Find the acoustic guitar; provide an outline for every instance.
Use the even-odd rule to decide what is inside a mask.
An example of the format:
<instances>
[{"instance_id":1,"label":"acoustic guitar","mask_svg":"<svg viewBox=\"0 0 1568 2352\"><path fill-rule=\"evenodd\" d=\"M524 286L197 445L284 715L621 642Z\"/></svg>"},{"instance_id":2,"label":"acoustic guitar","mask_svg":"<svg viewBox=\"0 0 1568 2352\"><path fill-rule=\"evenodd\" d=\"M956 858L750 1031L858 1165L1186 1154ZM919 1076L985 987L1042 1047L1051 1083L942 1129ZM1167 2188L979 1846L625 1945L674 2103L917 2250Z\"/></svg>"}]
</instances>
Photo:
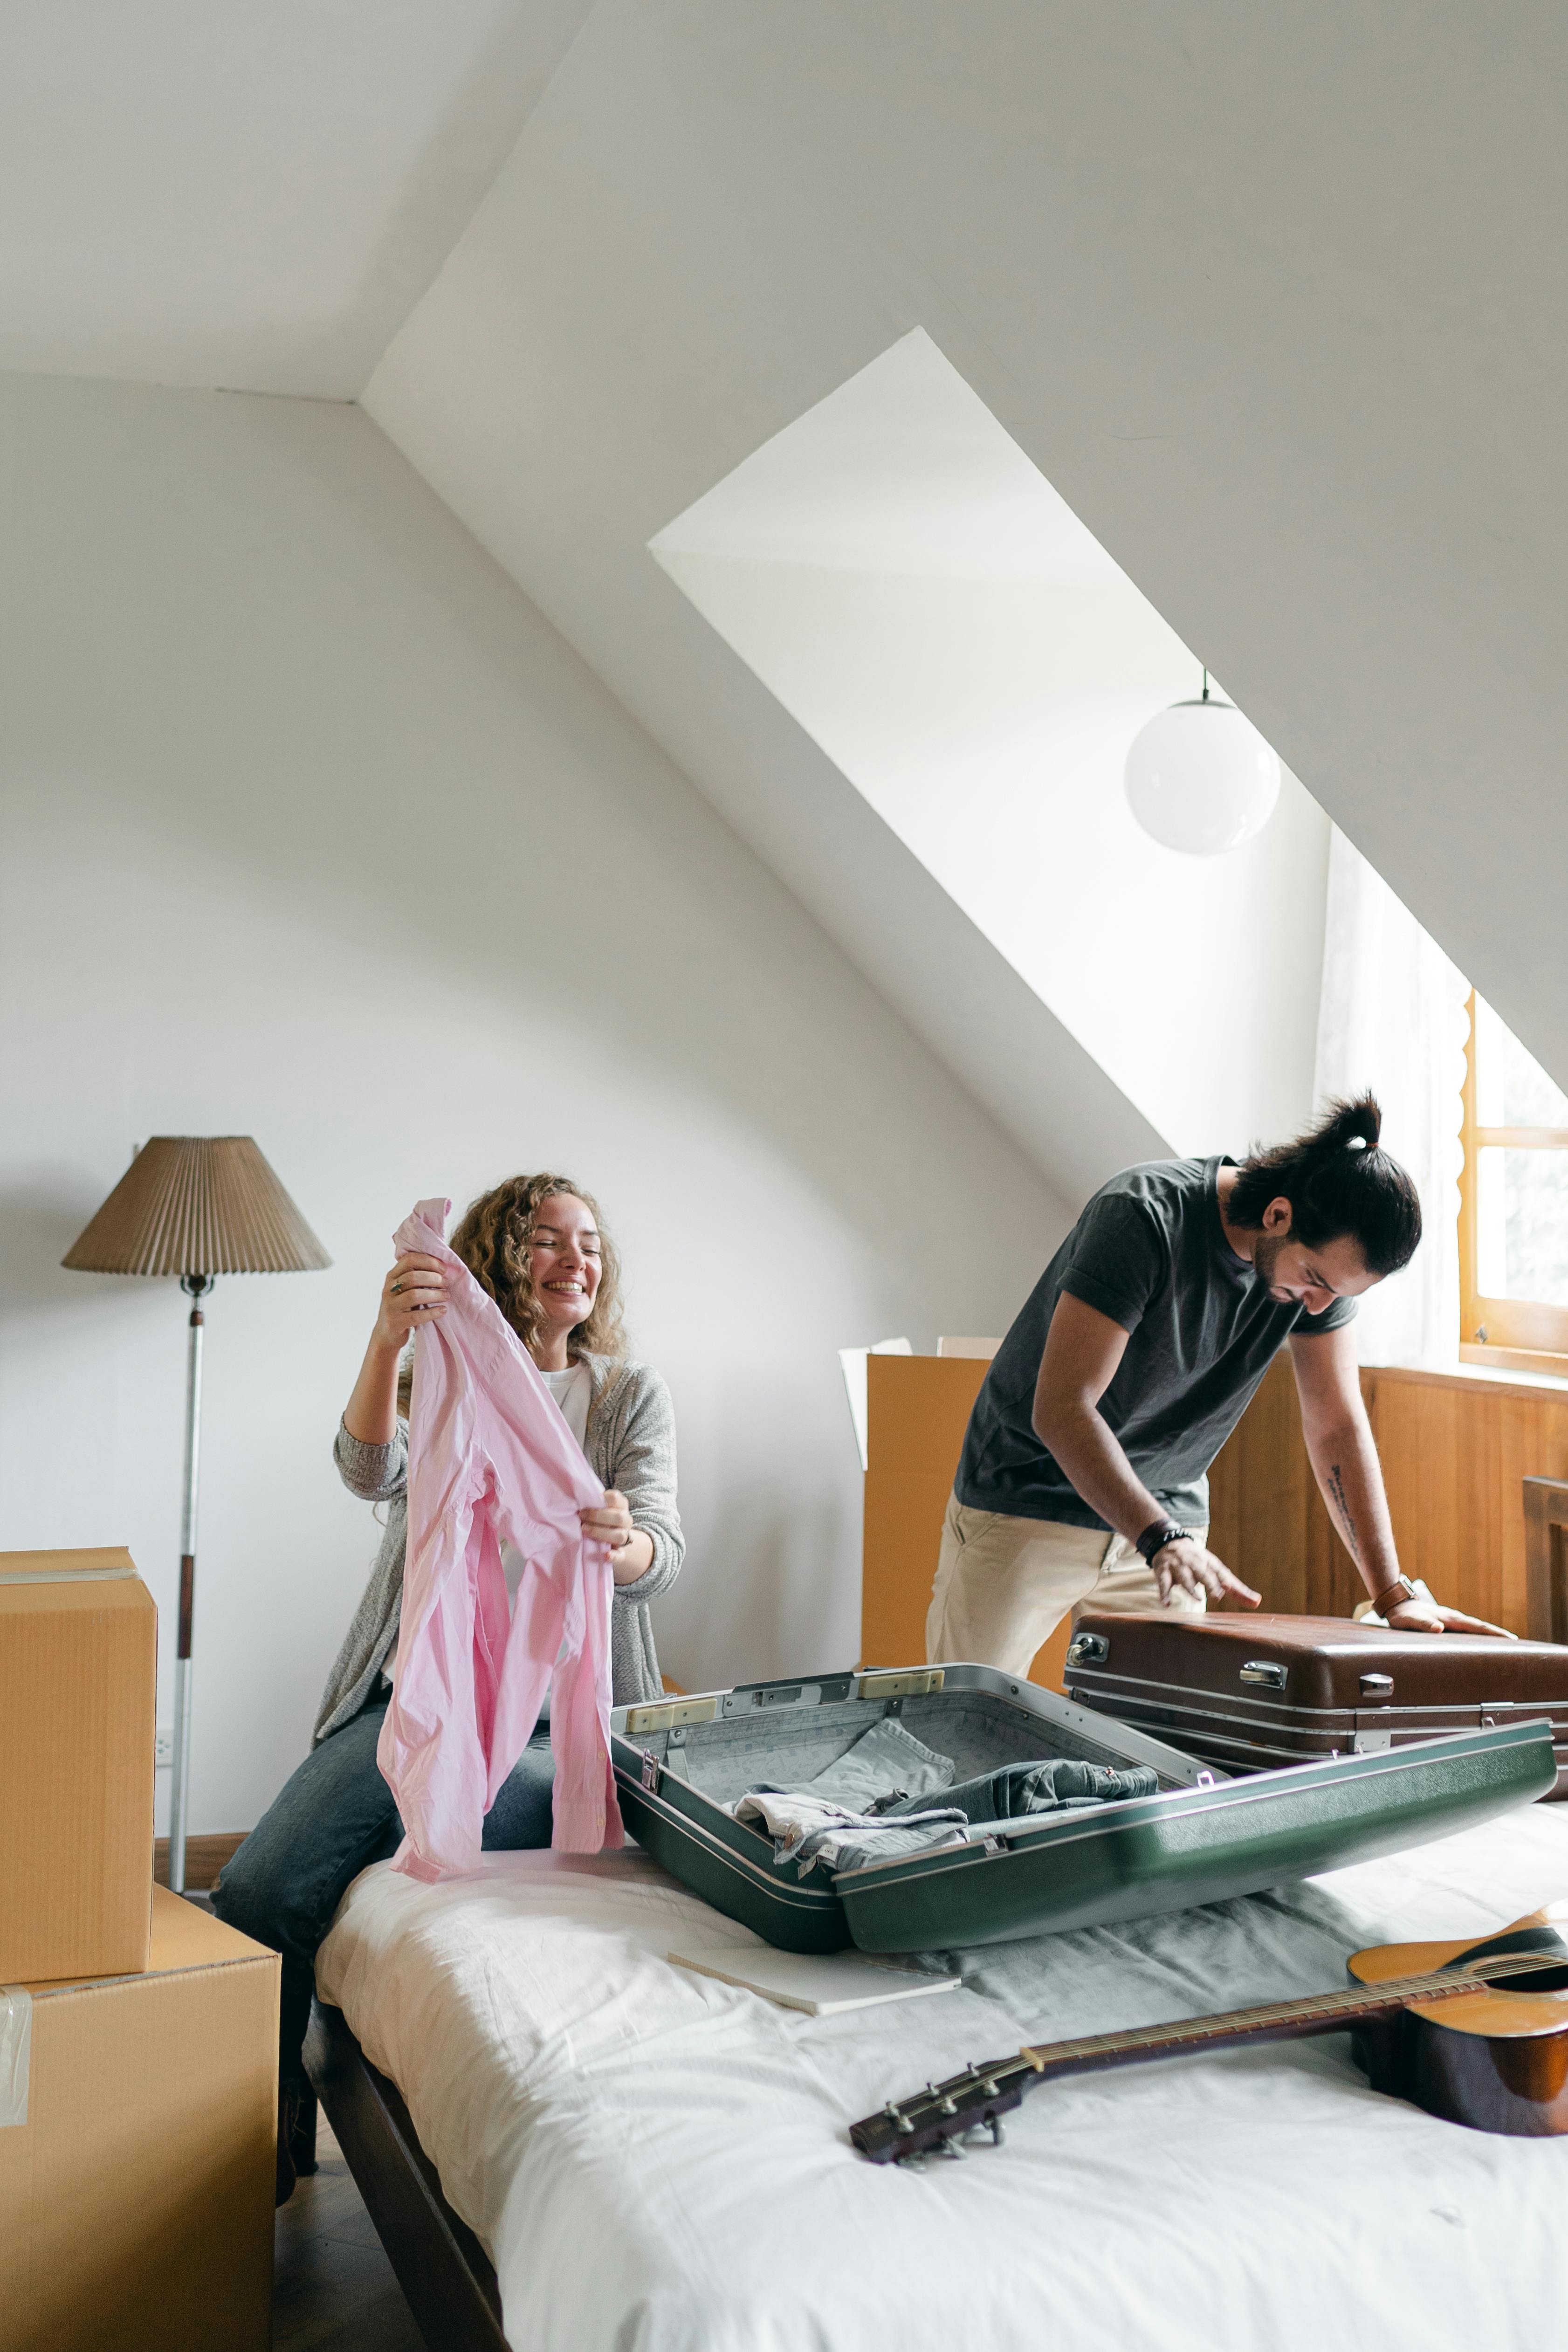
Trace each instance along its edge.
<instances>
[{"instance_id":1,"label":"acoustic guitar","mask_svg":"<svg viewBox=\"0 0 1568 2352\"><path fill-rule=\"evenodd\" d=\"M1373 2089L1412 2101L1437 2117L1481 2130L1518 2137L1568 2134L1568 1946L1557 1928L1568 1927L1568 1901L1548 1906L1483 1942L1436 1942L1384 1946L1355 1953L1347 1963L1351 1990L1168 2024L1025 2047L1010 2059L969 2069L853 2125L849 2137L860 2153L877 2163L963 2155L966 2145L1002 2145L1003 2117L1041 2082L1221 2047L1352 2032L1355 2053Z\"/></svg>"}]
</instances>

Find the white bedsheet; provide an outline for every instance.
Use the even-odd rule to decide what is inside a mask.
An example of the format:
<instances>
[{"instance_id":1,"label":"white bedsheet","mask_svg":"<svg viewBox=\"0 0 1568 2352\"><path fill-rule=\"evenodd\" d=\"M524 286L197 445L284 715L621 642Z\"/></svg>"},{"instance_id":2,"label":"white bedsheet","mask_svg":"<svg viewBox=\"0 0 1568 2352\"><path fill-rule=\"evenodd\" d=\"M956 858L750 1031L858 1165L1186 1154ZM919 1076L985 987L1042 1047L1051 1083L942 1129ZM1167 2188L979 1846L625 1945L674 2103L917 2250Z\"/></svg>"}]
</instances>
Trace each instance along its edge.
<instances>
[{"instance_id":1,"label":"white bedsheet","mask_svg":"<svg viewBox=\"0 0 1568 2352\"><path fill-rule=\"evenodd\" d=\"M1347 1951L1375 1941L1485 1932L1568 1889L1568 1805L1529 1807L1490 1827L1262 1897L1131 1926L964 1953L962 1992L816 2020L667 1965L664 1951L744 1938L644 1856L490 1855L473 1877L429 1888L377 1865L353 1886L317 1965L321 1995L341 2006L371 2059L399 2084L451 2200L492 2252L517 2352L1504 2352L1568 2347L1568 2140L1520 2141L1465 2131L1368 2091L1341 2039L1195 2058L1039 2088L1010 2121L1007 2147L914 2172L869 2166L849 2149L845 2127L892 2095L1030 2040L1152 2021L1339 1986Z\"/></svg>"}]
</instances>

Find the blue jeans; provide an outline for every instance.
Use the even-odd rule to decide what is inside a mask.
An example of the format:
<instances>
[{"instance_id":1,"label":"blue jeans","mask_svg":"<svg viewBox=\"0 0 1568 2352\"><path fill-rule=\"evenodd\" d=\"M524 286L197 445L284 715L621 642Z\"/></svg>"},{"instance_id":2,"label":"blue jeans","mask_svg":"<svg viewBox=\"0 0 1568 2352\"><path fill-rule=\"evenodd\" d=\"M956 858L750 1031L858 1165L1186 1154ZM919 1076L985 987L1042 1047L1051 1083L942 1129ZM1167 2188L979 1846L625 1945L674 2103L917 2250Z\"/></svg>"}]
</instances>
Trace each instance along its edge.
<instances>
[{"instance_id":1,"label":"blue jeans","mask_svg":"<svg viewBox=\"0 0 1568 2352\"><path fill-rule=\"evenodd\" d=\"M351 1881L367 1865L391 1856L403 1838L403 1826L377 1762L376 1747L388 1699L384 1693L310 1752L224 1870L212 1906L223 1921L282 1955L279 2073L284 2084L305 2084L301 2049L309 2021L315 1953ZM482 1844L488 1850L547 1847L552 1836L553 1762L547 1725L537 1732L502 1788L484 1824Z\"/></svg>"}]
</instances>

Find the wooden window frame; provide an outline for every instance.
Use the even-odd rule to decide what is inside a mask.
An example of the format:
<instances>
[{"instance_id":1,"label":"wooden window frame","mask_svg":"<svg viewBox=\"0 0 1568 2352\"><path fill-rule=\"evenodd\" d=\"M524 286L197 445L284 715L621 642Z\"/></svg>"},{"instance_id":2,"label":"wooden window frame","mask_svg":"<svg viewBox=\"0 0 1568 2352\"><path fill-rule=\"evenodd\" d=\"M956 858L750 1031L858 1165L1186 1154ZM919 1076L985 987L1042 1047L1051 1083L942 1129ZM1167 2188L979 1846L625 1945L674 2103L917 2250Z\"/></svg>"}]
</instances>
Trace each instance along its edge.
<instances>
[{"instance_id":1,"label":"wooden window frame","mask_svg":"<svg viewBox=\"0 0 1568 2352\"><path fill-rule=\"evenodd\" d=\"M1568 1307L1485 1297L1479 1288L1478 1154L1485 1147L1568 1150L1568 1129L1479 1126L1477 1118L1476 997L1473 992L1468 1001L1469 1022L1465 1052L1459 1230L1461 1320L1460 1360L1521 1371L1568 1376Z\"/></svg>"}]
</instances>

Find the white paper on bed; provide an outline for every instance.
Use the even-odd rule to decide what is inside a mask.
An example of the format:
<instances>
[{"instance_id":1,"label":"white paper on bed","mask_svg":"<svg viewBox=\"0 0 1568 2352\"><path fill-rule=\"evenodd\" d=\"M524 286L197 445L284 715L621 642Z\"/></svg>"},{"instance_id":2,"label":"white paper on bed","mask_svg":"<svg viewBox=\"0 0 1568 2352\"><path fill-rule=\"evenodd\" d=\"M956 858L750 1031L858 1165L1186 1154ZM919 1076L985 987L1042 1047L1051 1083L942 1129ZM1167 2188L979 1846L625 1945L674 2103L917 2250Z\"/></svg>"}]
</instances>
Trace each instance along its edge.
<instances>
[{"instance_id":1,"label":"white paper on bed","mask_svg":"<svg viewBox=\"0 0 1568 2352\"><path fill-rule=\"evenodd\" d=\"M1042 2086L1010 2122L1006 2147L913 2173L864 2163L846 2140L847 2124L897 2095L1030 2041L1136 2025L1338 1987L1351 1948L1386 1940L1486 1932L1568 1888L1568 1806L1534 1806L1462 1836L1273 1894L1148 1921L952 1955L965 1983L947 1997L816 2019L668 1966L661 1955L741 1936L643 1856L489 1855L474 1876L426 1889L379 1864L355 1881L318 1961L321 1994L341 2005L372 2060L397 2080L451 2201L492 2252L511 2342L530 2352L1474 2352L1505 2347L1568 2352L1562 2215L1568 2203L1568 2140L1507 2139L1457 2128L1367 2089L1342 2037L1194 2057Z\"/></svg>"},{"instance_id":2,"label":"white paper on bed","mask_svg":"<svg viewBox=\"0 0 1568 2352\"><path fill-rule=\"evenodd\" d=\"M820 2016L959 1990L963 1979L957 1975L931 1975L890 1964L879 1966L858 1952L832 1955L790 1953L762 1944L713 1946L695 1954L673 1950L667 1955L672 1964L752 1991L783 2006Z\"/></svg>"}]
</instances>

